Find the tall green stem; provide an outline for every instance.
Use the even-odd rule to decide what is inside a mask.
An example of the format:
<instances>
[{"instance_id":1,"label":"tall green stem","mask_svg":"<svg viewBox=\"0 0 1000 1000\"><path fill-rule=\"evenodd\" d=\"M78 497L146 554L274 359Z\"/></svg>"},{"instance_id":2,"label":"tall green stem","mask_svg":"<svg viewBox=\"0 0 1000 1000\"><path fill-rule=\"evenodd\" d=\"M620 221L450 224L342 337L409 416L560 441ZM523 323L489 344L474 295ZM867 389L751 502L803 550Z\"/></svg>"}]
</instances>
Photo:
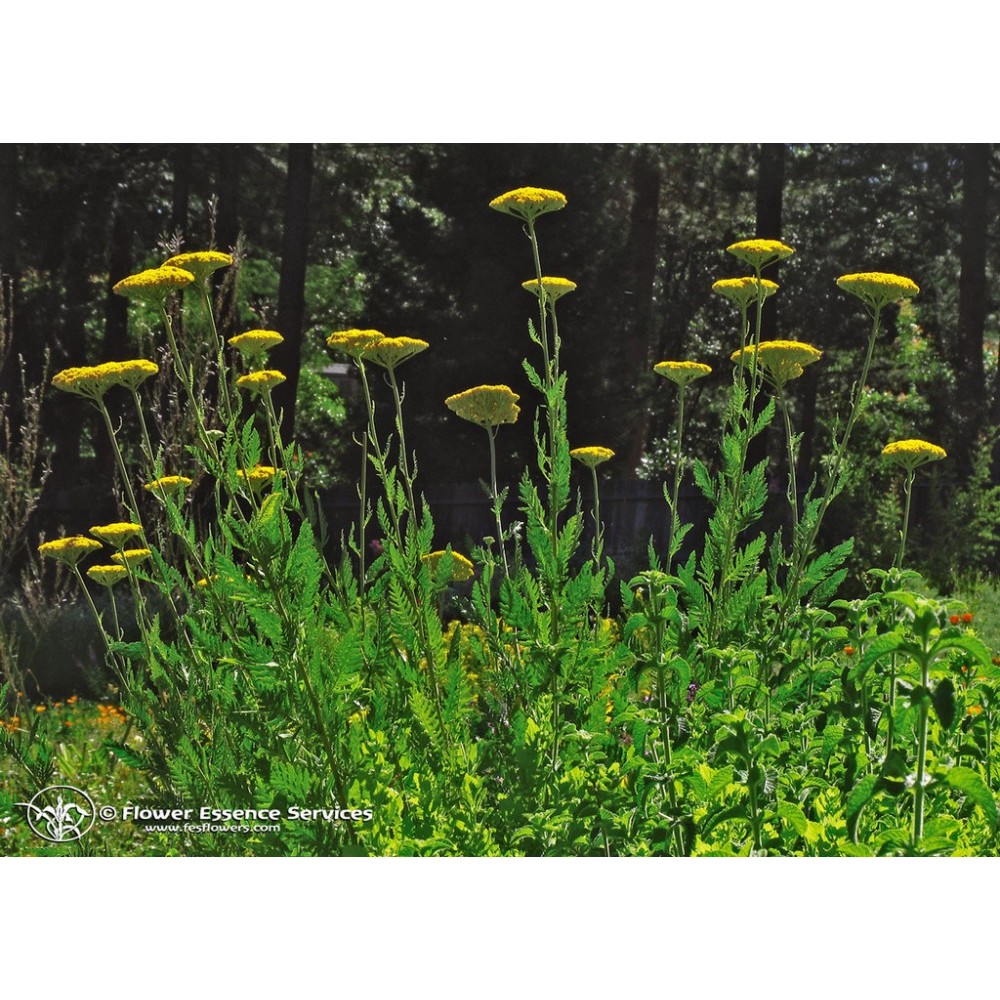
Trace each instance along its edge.
<instances>
[{"instance_id":1,"label":"tall green stem","mask_svg":"<svg viewBox=\"0 0 1000 1000\"><path fill-rule=\"evenodd\" d=\"M671 518L668 541L668 559L667 569L669 573L675 552L674 542L679 530L679 489L683 465L682 448L686 385L682 382L679 386L678 411L676 427L675 450L675 460L671 506Z\"/></svg>"},{"instance_id":2,"label":"tall green stem","mask_svg":"<svg viewBox=\"0 0 1000 1000\"><path fill-rule=\"evenodd\" d=\"M117 440L115 431L108 411L103 399L98 399L96 404L102 415L121 477L131 505L131 513L134 519L138 520L139 514L139 509L133 489Z\"/></svg>"},{"instance_id":3,"label":"tall green stem","mask_svg":"<svg viewBox=\"0 0 1000 1000\"><path fill-rule=\"evenodd\" d=\"M907 472L907 476L904 484L905 506L899 546L896 558L894 562L894 567L898 569L902 568L906 545L911 506L912 487L915 475L915 469L910 468Z\"/></svg>"},{"instance_id":4,"label":"tall green stem","mask_svg":"<svg viewBox=\"0 0 1000 1000\"><path fill-rule=\"evenodd\" d=\"M798 507L798 496L796 466L796 457L794 451L794 443L788 403L783 389L780 385L777 389L777 397L783 417L786 441L788 468L788 497L793 516L793 531L799 520Z\"/></svg>"},{"instance_id":5,"label":"tall green stem","mask_svg":"<svg viewBox=\"0 0 1000 1000\"><path fill-rule=\"evenodd\" d=\"M913 821L913 847L918 845L923 833L924 791L924 779L928 732L929 702L929 694L925 693L920 703L918 727L918 749ZM929 673L927 656L921 656L921 682L925 692L929 691Z\"/></svg>"},{"instance_id":6,"label":"tall green stem","mask_svg":"<svg viewBox=\"0 0 1000 1000\"><path fill-rule=\"evenodd\" d=\"M595 567L599 567L603 552L603 524L601 520L600 509L599 484L596 466L591 466L594 496L594 506L595 536L593 552Z\"/></svg>"},{"instance_id":7,"label":"tall green stem","mask_svg":"<svg viewBox=\"0 0 1000 1000\"><path fill-rule=\"evenodd\" d=\"M501 555L504 568L505 577L509 579L510 573L504 542L504 537L502 523L502 508L497 485L495 440L496 428L491 426L486 428L488 435L490 447L491 488L497 532L497 542Z\"/></svg>"}]
</instances>

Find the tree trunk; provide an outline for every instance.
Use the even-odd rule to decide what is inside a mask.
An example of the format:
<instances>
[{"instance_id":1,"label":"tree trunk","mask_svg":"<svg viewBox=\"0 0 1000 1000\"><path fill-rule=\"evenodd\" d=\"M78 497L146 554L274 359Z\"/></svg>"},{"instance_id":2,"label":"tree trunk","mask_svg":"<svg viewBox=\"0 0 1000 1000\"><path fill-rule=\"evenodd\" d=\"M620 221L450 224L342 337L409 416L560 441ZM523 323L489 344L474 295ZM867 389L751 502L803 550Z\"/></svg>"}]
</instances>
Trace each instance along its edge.
<instances>
[{"instance_id":1,"label":"tree trunk","mask_svg":"<svg viewBox=\"0 0 1000 1000\"><path fill-rule=\"evenodd\" d=\"M282 438L288 442L294 432L295 406L301 363L305 302L304 291L309 240L309 205L313 163L313 144L290 144L288 151L288 176L277 315L277 328L285 339L272 353L272 362L286 377L286 381L274 390L274 406L281 414Z\"/></svg>"},{"instance_id":2,"label":"tree trunk","mask_svg":"<svg viewBox=\"0 0 1000 1000\"><path fill-rule=\"evenodd\" d=\"M215 242L219 249L227 251L236 246L240 236L239 213L239 192L242 149L238 144L222 144L219 149L218 198L215 237ZM235 286L228 272L223 280L224 295L217 318L220 333L225 340L236 333Z\"/></svg>"},{"instance_id":3,"label":"tree trunk","mask_svg":"<svg viewBox=\"0 0 1000 1000\"><path fill-rule=\"evenodd\" d=\"M0 309L0 329L4 333L0 338L0 395L7 394L14 399L17 395L17 376L16 351L12 342L14 309L16 302L18 262L17 194L18 186L18 152L16 144L5 143L0 145Z\"/></svg>"},{"instance_id":4,"label":"tree trunk","mask_svg":"<svg viewBox=\"0 0 1000 1000\"><path fill-rule=\"evenodd\" d=\"M192 144L182 144L174 147L171 159L173 178L173 184L171 218L172 234L183 238L187 237L193 154ZM195 249L184 246L186 250Z\"/></svg>"},{"instance_id":5,"label":"tree trunk","mask_svg":"<svg viewBox=\"0 0 1000 1000\"><path fill-rule=\"evenodd\" d=\"M650 374L650 353L653 343L653 304L654 284L657 267L657 234L661 180L661 169L657 153L644 148L637 153L632 172L633 198L630 220L630 233L625 259L632 262L630 285L632 308L630 322L625 326L628 333L623 345L623 369L628 372L631 384L647 388L635 394L628 448L620 467L625 475L634 476L645 450L650 420L648 398L652 378Z\"/></svg>"},{"instance_id":6,"label":"tree trunk","mask_svg":"<svg viewBox=\"0 0 1000 1000\"><path fill-rule=\"evenodd\" d=\"M971 457L983 422L985 391L983 357L986 305L986 253L987 249L989 144L966 144L963 151L963 195L962 199L958 331L956 346L956 397L957 433L954 445L955 469L960 478L966 478L971 470Z\"/></svg>"}]
</instances>

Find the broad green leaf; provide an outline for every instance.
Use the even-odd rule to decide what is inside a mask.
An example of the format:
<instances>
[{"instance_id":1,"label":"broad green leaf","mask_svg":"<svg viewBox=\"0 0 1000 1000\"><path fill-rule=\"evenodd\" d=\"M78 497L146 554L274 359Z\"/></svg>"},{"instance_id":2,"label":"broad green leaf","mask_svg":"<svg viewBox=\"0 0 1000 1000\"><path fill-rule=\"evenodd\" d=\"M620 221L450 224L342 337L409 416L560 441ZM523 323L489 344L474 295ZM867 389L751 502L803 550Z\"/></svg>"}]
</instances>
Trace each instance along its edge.
<instances>
[{"instance_id":1,"label":"broad green leaf","mask_svg":"<svg viewBox=\"0 0 1000 1000\"><path fill-rule=\"evenodd\" d=\"M960 791L982 809L994 830L998 828L998 810L996 800L992 793L979 773L972 769L962 766L957 766L950 769L946 778L947 784Z\"/></svg>"}]
</instances>

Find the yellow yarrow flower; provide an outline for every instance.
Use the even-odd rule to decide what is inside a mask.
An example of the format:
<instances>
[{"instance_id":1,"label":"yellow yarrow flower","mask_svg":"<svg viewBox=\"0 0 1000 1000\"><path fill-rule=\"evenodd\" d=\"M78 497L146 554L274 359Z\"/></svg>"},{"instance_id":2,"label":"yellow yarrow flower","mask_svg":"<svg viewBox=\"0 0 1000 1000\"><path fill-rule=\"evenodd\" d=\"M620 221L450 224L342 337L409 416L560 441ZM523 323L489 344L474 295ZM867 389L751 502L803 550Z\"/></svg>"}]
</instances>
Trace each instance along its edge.
<instances>
[{"instance_id":1,"label":"yellow yarrow flower","mask_svg":"<svg viewBox=\"0 0 1000 1000\"><path fill-rule=\"evenodd\" d=\"M85 536L76 535L41 543L38 547L38 553L44 557L56 559L69 565L74 566L90 553L101 548L101 543Z\"/></svg>"},{"instance_id":2,"label":"yellow yarrow flower","mask_svg":"<svg viewBox=\"0 0 1000 1000\"><path fill-rule=\"evenodd\" d=\"M779 388L789 381L802 375L804 367L817 361L822 355L821 351L810 345L796 341L776 340L759 343L757 350L757 362L766 377ZM750 368L755 350L752 345L744 349L739 349L731 354L731 361Z\"/></svg>"},{"instance_id":3,"label":"yellow yarrow flower","mask_svg":"<svg viewBox=\"0 0 1000 1000\"><path fill-rule=\"evenodd\" d=\"M143 488L148 491L161 495L166 495L175 496L181 493L192 484L192 479L188 477L179 475L162 477L145 484Z\"/></svg>"},{"instance_id":4,"label":"yellow yarrow flower","mask_svg":"<svg viewBox=\"0 0 1000 1000\"><path fill-rule=\"evenodd\" d=\"M946 451L941 447L920 439L910 439L888 443L883 449L881 453L882 458L905 469L909 472L926 463L941 460L947 457Z\"/></svg>"},{"instance_id":5,"label":"yellow yarrow flower","mask_svg":"<svg viewBox=\"0 0 1000 1000\"><path fill-rule=\"evenodd\" d=\"M241 481L248 483L255 492L260 490L266 485L272 482L277 474L277 470L272 466L257 465L249 469L236 469L236 475Z\"/></svg>"},{"instance_id":6,"label":"yellow yarrow flower","mask_svg":"<svg viewBox=\"0 0 1000 1000\"><path fill-rule=\"evenodd\" d=\"M462 418L487 428L515 423L520 410L516 403L521 398L506 385L482 385L445 398L445 405Z\"/></svg>"},{"instance_id":7,"label":"yellow yarrow flower","mask_svg":"<svg viewBox=\"0 0 1000 1000\"><path fill-rule=\"evenodd\" d=\"M451 562L451 574L450 578L452 582L463 582L470 579L474 576L474 564L465 556L455 551L439 550L420 557L429 564L432 580L437 574L439 565L446 556L450 556Z\"/></svg>"},{"instance_id":8,"label":"yellow yarrow flower","mask_svg":"<svg viewBox=\"0 0 1000 1000\"><path fill-rule=\"evenodd\" d=\"M732 301L740 308L745 308L751 303L756 303L759 294L765 299L776 293L779 287L775 282L765 279L759 280L751 275L745 277L721 279L713 283L712 290Z\"/></svg>"},{"instance_id":9,"label":"yellow yarrow flower","mask_svg":"<svg viewBox=\"0 0 1000 1000\"><path fill-rule=\"evenodd\" d=\"M113 547L121 549L129 538L142 533L143 529L141 525L129 522L117 522L106 525L90 527L90 533Z\"/></svg>"},{"instance_id":10,"label":"yellow yarrow flower","mask_svg":"<svg viewBox=\"0 0 1000 1000\"><path fill-rule=\"evenodd\" d=\"M531 187L523 187L506 192L491 201L489 207L500 212L528 221L546 213L563 209L567 203L566 197L558 191Z\"/></svg>"},{"instance_id":11,"label":"yellow yarrow flower","mask_svg":"<svg viewBox=\"0 0 1000 1000\"><path fill-rule=\"evenodd\" d=\"M598 465L609 460L614 457L615 452L608 448L600 446L589 446L570 450L570 456L584 465L590 468L594 468Z\"/></svg>"},{"instance_id":12,"label":"yellow yarrow flower","mask_svg":"<svg viewBox=\"0 0 1000 1000\"><path fill-rule=\"evenodd\" d=\"M57 373L50 382L56 388L98 400L112 387L121 386L134 390L144 381L159 371L159 367L153 362L145 360L131 360L120 362L108 362L94 366L73 367Z\"/></svg>"},{"instance_id":13,"label":"yellow yarrow flower","mask_svg":"<svg viewBox=\"0 0 1000 1000\"><path fill-rule=\"evenodd\" d=\"M424 340L406 337L384 337L369 346L362 354L363 360L368 361L390 370L417 354L427 349L430 345Z\"/></svg>"},{"instance_id":14,"label":"yellow yarrow flower","mask_svg":"<svg viewBox=\"0 0 1000 1000\"><path fill-rule=\"evenodd\" d=\"M172 291L185 287L194 282L195 276L189 271L177 267L164 265L158 268L149 269L127 277L121 280L113 286L113 292L124 297L146 301L161 305Z\"/></svg>"},{"instance_id":15,"label":"yellow yarrow flower","mask_svg":"<svg viewBox=\"0 0 1000 1000\"><path fill-rule=\"evenodd\" d=\"M375 330L350 329L331 333L327 340L328 346L349 355L357 360L361 358L366 350L386 338L384 334Z\"/></svg>"},{"instance_id":16,"label":"yellow yarrow flower","mask_svg":"<svg viewBox=\"0 0 1000 1000\"><path fill-rule=\"evenodd\" d=\"M711 374L712 368L708 365L690 361L663 361L654 365L654 372L674 382L680 386L685 386L691 382Z\"/></svg>"},{"instance_id":17,"label":"yellow yarrow flower","mask_svg":"<svg viewBox=\"0 0 1000 1000\"><path fill-rule=\"evenodd\" d=\"M877 311L886 305L904 298L911 298L919 293L919 288L911 279L893 274L877 272L864 272L841 276L836 281L837 286L860 299L871 308Z\"/></svg>"},{"instance_id":18,"label":"yellow yarrow flower","mask_svg":"<svg viewBox=\"0 0 1000 1000\"><path fill-rule=\"evenodd\" d=\"M152 554L151 550L147 548L138 548L120 551L112 554L111 558L112 562L119 564L123 566L132 567L150 558Z\"/></svg>"},{"instance_id":19,"label":"yellow yarrow flower","mask_svg":"<svg viewBox=\"0 0 1000 1000\"><path fill-rule=\"evenodd\" d=\"M214 271L233 264L233 258L231 254L218 251L199 251L182 253L174 256L164 262L163 267L175 267L190 272L198 282L203 283Z\"/></svg>"},{"instance_id":20,"label":"yellow yarrow flower","mask_svg":"<svg viewBox=\"0 0 1000 1000\"><path fill-rule=\"evenodd\" d=\"M283 336L275 331L265 330L253 330L229 338L228 343L246 356L252 358L261 356L285 340Z\"/></svg>"},{"instance_id":21,"label":"yellow yarrow flower","mask_svg":"<svg viewBox=\"0 0 1000 1000\"><path fill-rule=\"evenodd\" d=\"M121 565L102 565L90 567L87 571L87 575L100 584L109 588L127 577L127 569Z\"/></svg>"},{"instance_id":22,"label":"yellow yarrow flower","mask_svg":"<svg viewBox=\"0 0 1000 1000\"><path fill-rule=\"evenodd\" d=\"M286 380L286 376L281 372L274 370L266 370L242 375L236 381L237 387L259 394L271 391L275 387Z\"/></svg>"},{"instance_id":23,"label":"yellow yarrow flower","mask_svg":"<svg viewBox=\"0 0 1000 1000\"><path fill-rule=\"evenodd\" d=\"M754 268L758 269L791 256L796 251L779 241L771 239L751 239L734 243L727 247L727 251Z\"/></svg>"},{"instance_id":24,"label":"yellow yarrow flower","mask_svg":"<svg viewBox=\"0 0 1000 1000\"><path fill-rule=\"evenodd\" d=\"M554 302L565 295L576 290L577 284L569 279L558 277L541 277L541 292L546 302ZM522 282L522 288L538 297L539 293L539 282L537 278Z\"/></svg>"}]
</instances>

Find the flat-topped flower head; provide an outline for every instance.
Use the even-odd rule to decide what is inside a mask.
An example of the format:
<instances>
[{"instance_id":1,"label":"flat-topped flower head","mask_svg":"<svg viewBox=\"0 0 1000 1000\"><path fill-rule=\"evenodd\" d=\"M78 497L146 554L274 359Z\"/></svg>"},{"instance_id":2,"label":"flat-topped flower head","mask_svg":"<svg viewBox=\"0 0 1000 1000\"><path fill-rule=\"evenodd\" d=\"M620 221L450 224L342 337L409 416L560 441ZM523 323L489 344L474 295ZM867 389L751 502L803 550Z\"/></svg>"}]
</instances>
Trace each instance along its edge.
<instances>
[{"instance_id":1,"label":"flat-topped flower head","mask_svg":"<svg viewBox=\"0 0 1000 1000\"><path fill-rule=\"evenodd\" d=\"M191 272L178 267L165 265L158 268L149 269L127 277L121 280L113 286L113 292L121 296L162 305L166 298L171 292L185 287L194 282L195 278Z\"/></svg>"},{"instance_id":2,"label":"flat-topped flower head","mask_svg":"<svg viewBox=\"0 0 1000 1000\"><path fill-rule=\"evenodd\" d=\"M365 351L386 338L384 334L375 330L350 329L331 333L327 340L327 344L333 349L346 354L358 360L362 357Z\"/></svg>"},{"instance_id":3,"label":"flat-topped flower head","mask_svg":"<svg viewBox=\"0 0 1000 1000\"><path fill-rule=\"evenodd\" d=\"M129 576L127 570L124 565L99 565L88 568L87 575L96 582L109 588Z\"/></svg>"},{"instance_id":4,"label":"flat-topped flower head","mask_svg":"<svg viewBox=\"0 0 1000 1000\"><path fill-rule=\"evenodd\" d=\"M563 209L567 203L566 197L560 192L554 190L531 187L525 187L508 191L489 202L489 208L508 214L526 221L531 221L541 215Z\"/></svg>"},{"instance_id":5,"label":"flat-topped flower head","mask_svg":"<svg viewBox=\"0 0 1000 1000\"><path fill-rule=\"evenodd\" d=\"M56 388L95 400L100 400L109 389L116 386L122 386L134 390L144 381L159 371L158 366L153 362L145 360L131 360L120 362L108 362L93 366L72 367L57 373L53 378L51 384Z\"/></svg>"},{"instance_id":6,"label":"flat-topped flower head","mask_svg":"<svg viewBox=\"0 0 1000 1000\"><path fill-rule=\"evenodd\" d=\"M233 265L233 258L231 254L218 251L198 251L178 254L164 262L164 267L175 267L190 272L198 282L203 283L215 270Z\"/></svg>"},{"instance_id":7,"label":"flat-topped flower head","mask_svg":"<svg viewBox=\"0 0 1000 1000\"><path fill-rule=\"evenodd\" d=\"M751 239L734 243L727 247L727 251L757 270L770 264L787 258L793 255L795 251L791 248L777 240L769 239Z\"/></svg>"},{"instance_id":8,"label":"flat-topped flower head","mask_svg":"<svg viewBox=\"0 0 1000 1000\"><path fill-rule=\"evenodd\" d=\"M237 387L262 395L286 380L286 376L281 372L274 370L265 370L241 375L236 381Z\"/></svg>"},{"instance_id":9,"label":"flat-topped flower head","mask_svg":"<svg viewBox=\"0 0 1000 1000\"><path fill-rule=\"evenodd\" d=\"M864 272L841 276L836 283L841 289L859 298L873 310L878 311L888 304L907 298L911 298L919 293L919 288L911 279L893 274L877 272Z\"/></svg>"},{"instance_id":10,"label":"flat-topped flower head","mask_svg":"<svg viewBox=\"0 0 1000 1000\"><path fill-rule=\"evenodd\" d=\"M758 280L754 275L735 278L721 279L713 283L712 290L717 293L732 301L741 309L746 308L749 304L757 302L759 294L765 299L776 293L779 287L775 282L765 279Z\"/></svg>"},{"instance_id":11,"label":"flat-topped flower head","mask_svg":"<svg viewBox=\"0 0 1000 1000\"><path fill-rule=\"evenodd\" d=\"M712 368L708 365L701 363L689 361L662 361L654 365L654 372L674 382L680 386L685 386L698 379L711 374Z\"/></svg>"},{"instance_id":12,"label":"flat-topped flower head","mask_svg":"<svg viewBox=\"0 0 1000 1000\"><path fill-rule=\"evenodd\" d=\"M422 560L428 563L432 579L437 575L439 564L450 554L451 568L450 581L455 582L464 582L474 577L474 565L466 556L454 551L440 550L421 556Z\"/></svg>"},{"instance_id":13,"label":"flat-topped flower head","mask_svg":"<svg viewBox=\"0 0 1000 1000\"><path fill-rule=\"evenodd\" d=\"M920 439L909 439L890 443L884 447L881 453L881 457L890 463L898 465L910 472L922 465L935 461L941 460L947 457L946 451L941 447Z\"/></svg>"},{"instance_id":14,"label":"flat-topped flower head","mask_svg":"<svg viewBox=\"0 0 1000 1000\"><path fill-rule=\"evenodd\" d=\"M112 554L111 561L125 567L132 567L150 558L152 554L151 550L147 548L137 548L120 551Z\"/></svg>"},{"instance_id":15,"label":"flat-topped flower head","mask_svg":"<svg viewBox=\"0 0 1000 1000\"><path fill-rule=\"evenodd\" d=\"M570 450L570 457L590 468L594 468L598 465L609 460L614 457L615 452L607 447L599 446L588 446Z\"/></svg>"},{"instance_id":16,"label":"flat-topped flower head","mask_svg":"<svg viewBox=\"0 0 1000 1000\"><path fill-rule=\"evenodd\" d=\"M248 469L236 469L236 475L239 480L250 485L254 492L258 492L273 481L278 471L272 466L257 465Z\"/></svg>"},{"instance_id":17,"label":"flat-topped flower head","mask_svg":"<svg viewBox=\"0 0 1000 1000\"><path fill-rule=\"evenodd\" d=\"M811 345L800 342L783 340L761 342L756 349L757 355L757 363L767 379L779 388L789 381L802 375L804 367L815 362L822 356L822 352ZM755 349L752 345L732 353L731 360L745 367L751 367Z\"/></svg>"},{"instance_id":18,"label":"flat-topped flower head","mask_svg":"<svg viewBox=\"0 0 1000 1000\"><path fill-rule=\"evenodd\" d=\"M176 475L162 477L145 484L144 489L159 496L177 496L183 493L192 483L192 479L186 476Z\"/></svg>"},{"instance_id":19,"label":"flat-topped flower head","mask_svg":"<svg viewBox=\"0 0 1000 1000\"><path fill-rule=\"evenodd\" d=\"M130 522L116 522L110 524L90 527L90 533L113 547L121 549L127 540L143 532L142 525Z\"/></svg>"},{"instance_id":20,"label":"flat-topped flower head","mask_svg":"<svg viewBox=\"0 0 1000 1000\"><path fill-rule=\"evenodd\" d=\"M275 331L265 330L253 330L229 338L228 343L233 347L237 349L246 357L253 358L263 356L268 351L284 341L283 336Z\"/></svg>"},{"instance_id":21,"label":"flat-topped flower head","mask_svg":"<svg viewBox=\"0 0 1000 1000\"><path fill-rule=\"evenodd\" d=\"M391 370L415 355L427 349L430 345L424 340L406 337L384 337L367 348L362 355L363 360L368 361L385 368Z\"/></svg>"},{"instance_id":22,"label":"flat-topped flower head","mask_svg":"<svg viewBox=\"0 0 1000 1000\"><path fill-rule=\"evenodd\" d=\"M576 290L577 284L569 279L558 277L542 277L540 286L542 296L546 302L554 302L565 295ZM537 278L522 282L522 288L538 297L539 293L539 282Z\"/></svg>"},{"instance_id":23,"label":"flat-topped flower head","mask_svg":"<svg viewBox=\"0 0 1000 1000\"><path fill-rule=\"evenodd\" d=\"M487 428L497 427L502 424L514 424L520 411L517 401L521 398L506 385L481 385L446 398L445 403L459 417Z\"/></svg>"},{"instance_id":24,"label":"flat-topped flower head","mask_svg":"<svg viewBox=\"0 0 1000 1000\"><path fill-rule=\"evenodd\" d=\"M52 558L74 567L83 558L102 547L100 542L88 537L76 535L41 543L38 547L39 554L47 558Z\"/></svg>"},{"instance_id":25,"label":"flat-topped flower head","mask_svg":"<svg viewBox=\"0 0 1000 1000\"><path fill-rule=\"evenodd\" d=\"M119 362L110 362L99 367L106 368L115 385L122 386L130 390L134 390L146 380L159 372L159 367L156 363L142 359Z\"/></svg>"}]
</instances>

